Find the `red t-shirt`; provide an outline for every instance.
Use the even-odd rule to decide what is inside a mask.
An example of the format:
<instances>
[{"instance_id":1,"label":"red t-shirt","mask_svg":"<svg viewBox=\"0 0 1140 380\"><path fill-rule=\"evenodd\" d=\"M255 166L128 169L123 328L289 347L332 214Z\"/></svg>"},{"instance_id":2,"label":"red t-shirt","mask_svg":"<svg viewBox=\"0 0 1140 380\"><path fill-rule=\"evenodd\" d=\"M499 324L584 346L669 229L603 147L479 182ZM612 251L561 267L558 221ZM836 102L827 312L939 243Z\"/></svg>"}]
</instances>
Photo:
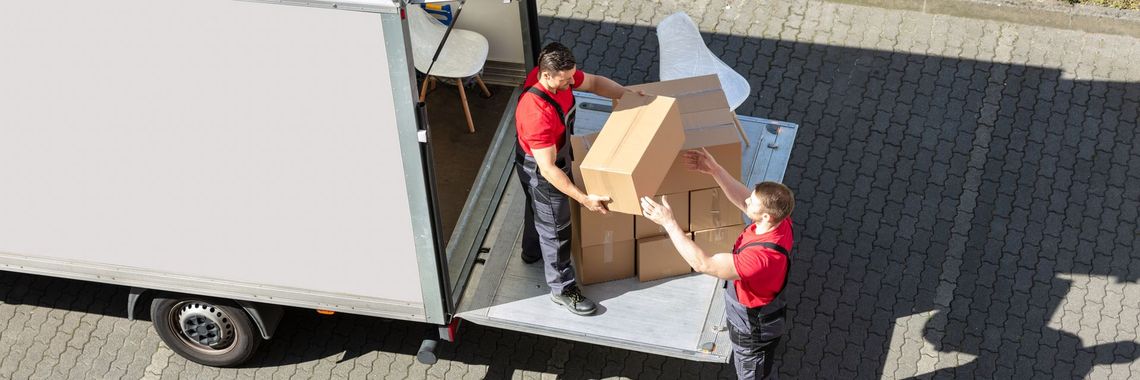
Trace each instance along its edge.
<instances>
[{"instance_id":1,"label":"red t-shirt","mask_svg":"<svg viewBox=\"0 0 1140 380\"><path fill-rule=\"evenodd\" d=\"M773 300L775 296L780 290L787 272L787 257L773 249L761 246L753 246L745 249L737 254L733 255L735 268L740 278L735 284L738 298L742 305L749 308L764 306ZM770 231L759 235L755 233L756 225L752 224L743 231L734 244L734 251L738 248L753 242L773 242L790 251L793 245L793 234L791 226L791 216L782 221L777 227Z\"/></svg>"},{"instance_id":2,"label":"red t-shirt","mask_svg":"<svg viewBox=\"0 0 1140 380\"><path fill-rule=\"evenodd\" d=\"M520 98L516 111L515 118L518 140L525 153L532 154L532 148L542 148L554 146L559 150L565 143L565 127L559 118L557 110L538 95L525 93ZM570 112L573 102L572 89L578 88L584 80L584 73L580 70L576 70L573 76L573 83L571 89L550 93L538 80L539 68L535 67L529 74L524 82L524 89L533 86L545 92L559 104L564 112Z\"/></svg>"}]
</instances>

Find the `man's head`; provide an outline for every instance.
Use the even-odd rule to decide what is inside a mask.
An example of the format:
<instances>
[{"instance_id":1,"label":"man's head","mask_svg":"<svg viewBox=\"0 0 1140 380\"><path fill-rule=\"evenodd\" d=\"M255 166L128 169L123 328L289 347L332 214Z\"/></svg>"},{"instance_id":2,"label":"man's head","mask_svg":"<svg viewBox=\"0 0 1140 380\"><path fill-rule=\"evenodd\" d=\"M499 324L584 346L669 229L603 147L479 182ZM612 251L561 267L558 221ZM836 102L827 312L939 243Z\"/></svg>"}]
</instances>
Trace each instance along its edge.
<instances>
[{"instance_id":1,"label":"man's head","mask_svg":"<svg viewBox=\"0 0 1140 380\"><path fill-rule=\"evenodd\" d=\"M785 185L775 182L761 182L754 187L754 191L746 201L746 215L756 223L766 223L771 226L777 225L790 215L794 208L794 196L791 190Z\"/></svg>"},{"instance_id":2,"label":"man's head","mask_svg":"<svg viewBox=\"0 0 1140 380\"><path fill-rule=\"evenodd\" d=\"M539 81L549 90L553 92L568 90L573 83L573 77L576 71L576 61L570 49L556 41L547 45L543 49L539 56L538 62L539 72Z\"/></svg>"}]
</instances>

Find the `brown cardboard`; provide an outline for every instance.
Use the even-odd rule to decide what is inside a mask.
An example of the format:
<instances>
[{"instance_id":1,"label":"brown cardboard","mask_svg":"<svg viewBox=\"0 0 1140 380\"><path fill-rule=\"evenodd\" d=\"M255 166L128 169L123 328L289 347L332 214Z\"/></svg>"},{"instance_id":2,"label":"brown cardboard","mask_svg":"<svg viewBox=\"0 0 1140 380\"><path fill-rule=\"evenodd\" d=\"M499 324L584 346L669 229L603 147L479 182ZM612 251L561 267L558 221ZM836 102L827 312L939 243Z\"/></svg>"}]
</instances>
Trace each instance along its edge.
<instances>
[{"instance_id":1,"label":"brown cardboard","mask_svg":"<svg viewBox=\"0 0 1140 380\"><path fill-rule=\"evenodd\" d=\"M701 76L627 86L634 91L644 90L647 95L663 95L680 99L681 113L687 113L719 109L727 109L731 112L727 99L721 87L718 77L714 74ZM638 98L630 100L623 98L616 106L614 110L634 107L642 103Z\"/></svg>"},{"instance_id":2,"label":"brown cardboard","mask_svg":"<svg viewBox=\"0 0 1140 380\"><path fill-rule=\"evenodd\" d=\"M630 86L634 90L644 90L647 94L664 95L676 98L680 110L686 138L682 151L693 149L705 148L733 177L739 180L742 175L742 149L741 144L746 138L739 126L735 115L729 105L716 74ZM683 158L679 155L672 164L667 175L657 190L657 194L666 194L697 189L716 187L716 182L711 176L688 170ZM644 101L637 99L619 101L615 109L623 109L639 105Z\"/></svg>"},{"instance_id":3,"label":"brown cardboard","mask_svg":"<svg viewBox=\"0 0 1140 380\"><path fill-rule=\"evenodd\" d=\"M576 161L582 161L597 138L598 132L593 133L582 135L572 135L570 138L572 152Z\"/></svg>"},{"instance_id":4,"label":"brown cardboard","mask_svg":"<svg viewBox=\"0 0 1140 380\"><path fill-rule=\"evenodd\" d=\"M633 277L635 273L635 240L626 240L584 247L575 245L572 249L572 255L576 272L576 280L580 285L585 285Z\"/></svg>"},{"instance_id":5,"label":"brown cardboard","mask_svg":"<svg viewBox=\"0 0 1140 380\"><path fill-rule=\"evenodd\" d=\"M687 150L705 148L721 166L737 180L741 180L742 170L742 149L736 129L731 125L721 125L709 127L686 130L686 141L681 153ZM659 186L657 192L666 194L719 186L711 175L689 170L683 157L680 153L671 165L666 177Z\"/></svg>"},{"instance_id":6,"label":"brown cardboard","mask_svg":"<svg viewBox=\"0 0 1140 380\"><path fill-rule=\"evenodd\" d=\"M611 212L604 215L600 213L591 211L583 206L578 205L578 218L573 224L573 228L579 232L581 246L591 246L608 242L630 240L635 238L634 229L635 221L632 215Z\"/></svg>"},{"instance_id":7,"label":"brown cardboard","mask_svg":"<svg viewBox=\"0 0 1140 380\"><path fill-rule=\"evenodd\" d=\"M721 228L693 232L695 243L701 248L703 252L711 254L720 253L731 253L735 242L743 230L744 225L735 225Z\"/></svg>"},{"instance_id":8,"label":"brown cardboard","mask_svg":"<svg viewBox=\"0 0 1140 380\"><path fill-rule=\"evenodd\" d=\"M590 133L592 134L580 135L572 135L570 138L573 160L571 164L572 170L572 180L577 186L582 187L582 176L580 168L581 162L588 152L590 147L597 138L598 133Z\"/></svg>"},{"instance_id":9,"label":"brown cardboard","mask_svg":"<svg viewBox=\"0 0 1140 380\"><path fill-rule=\"evenodd\" d=\"M693 129L716 125L732 125L738 133L739 139L747 144L747 138L721 87L720 81L715 74L630 86L634 91L643 90L647 94L668 96L677 98L684 125L686 129ZM638 105L640 101L631 101L626 103L619 102L614 109L621 109Z\"/></svg>"},{"instance_id":10,"label":"brown cardboard","mask_svg":"<svg viewBox=\"0 0 1140 380\"><path fill-rule=\"evenodd\" d=\"M572 230L571 251L577 280L580 284L585 285L626 278L633 277L636 269L635 265L636 259L635 253L636 242L632 239L604 241L600 244L588 245L581 244L583 227L582 216L591 212L572 201L571 206Z\"/></svg>"},{"instance_id":11,"label":"brown cardboard","mask_svg":"<svg viewBox=\"0 0 1140 380\"><path fill-rule=\"evenodd\" d=\"M689 192L683 192L665 195L668 200L673 211L674 217L683 230L688 230L689 224ZM663 227L642 216L635 216L635 237L639 239L656 236L661 236L667 234ZM661 203L661 196L655 196L654 198L657 202Z\"/></svg>"},{"instance_id":12,"label":"brown cardboard","mask_svg":"<svg viewBox=\"0 0 1140 380\"><path fill-rule=\"evenodd\" d=\"M690 192L690 231L698 231L741 224L744 222L743 213L723 192L720 188L713 188Z\"/></svg>"},{"instance_id":13,"label":"brown cardboard","mask_svg":"<svg viewBox=\"0 0 1140 380\"><path fill-rule=\"evenodd\" d=\"M637 240L637 274L640 281L644 282L691 273L692 269L686 261L681 257L672 241L667 235L663 237L655 237Z\"/></svg>"},{"instance_id":14,"label":"brown cardboard","mask_svg":"<svg viewBox=\"0 0 1140 380\"><path fill-rule=\"evenodd\" d=\"M685 137L679 110L675 99L663 96L642 96L628 92L622 99L623 104L627 99L635 99L646 104L612 112L603 128L581 163L582 182L587 193L608 196L613 200L607 206L611 211L635 215L641 213L639 197L655 194L684 143Z\"/></svg>"}]
</instances>

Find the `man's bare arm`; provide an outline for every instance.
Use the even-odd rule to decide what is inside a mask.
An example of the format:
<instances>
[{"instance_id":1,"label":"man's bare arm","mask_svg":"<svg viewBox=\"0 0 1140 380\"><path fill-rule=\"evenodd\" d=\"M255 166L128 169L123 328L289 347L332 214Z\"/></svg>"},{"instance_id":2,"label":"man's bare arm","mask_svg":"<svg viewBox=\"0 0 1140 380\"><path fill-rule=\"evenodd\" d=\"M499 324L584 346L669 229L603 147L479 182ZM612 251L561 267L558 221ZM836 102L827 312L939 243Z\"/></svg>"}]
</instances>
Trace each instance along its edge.
<instances>
[{"instance_id":1,"label":"man's bare arm","mask_svg":"<svg viewBox=\"0 0 1140 380\"><path fill-rule=\"evenodd\" d=\"M746 205L745 200L751 196L751 190L729 173L703 148L698 150L691 150L683 153L688 167L693 170L711 175L725 194L742 211L746 211Z\"/></svg>"},{"instance_id":2,"label":"man's bare arm","mask_svg":"<svg viewBox=\"0 0 1140 380\"><path fill-rule=\"evenodd\" d=\"M735 268L733 254L727 253L705 252L692 240L688 236L678 224L675 219L669 206L667 198L663 197L663 204L658 204L650 198L646 197L642 199L643 215L666 228L668 235L682 257L695 271L726 280L737 280L739 276Z\"/></svg>"}]
</instances>

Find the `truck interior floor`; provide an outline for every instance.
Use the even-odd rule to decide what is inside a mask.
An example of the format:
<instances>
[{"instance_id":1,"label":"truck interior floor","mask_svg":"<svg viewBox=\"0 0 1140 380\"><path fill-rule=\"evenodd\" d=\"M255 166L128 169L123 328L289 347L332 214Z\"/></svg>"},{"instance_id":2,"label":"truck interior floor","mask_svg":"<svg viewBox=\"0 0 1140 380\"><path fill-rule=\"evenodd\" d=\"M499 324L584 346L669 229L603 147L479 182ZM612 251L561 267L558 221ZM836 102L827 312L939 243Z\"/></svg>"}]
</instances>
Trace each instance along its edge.
<instances>
[{"instance_id":1,"label":"truck interior floor","mask_svg":"<svg viewBox=\"0 0 1140 380\"><path fill-rule=\"evenodd\" d=\"M479 281L469 284L458 311L457 317L477 324L676 357L713 362L728 362L730 346L724 327L723 281L703 274L692 274L641 283L636 277L582 286L583 293L600 304L594 316L577 316L551 300L541 263L525 264L521 259L520 245L524 210L522 188L513 174L497 207L481 255L483 264L475 267ZM782 179L797 129L796 125L748 117L740 117L741 127L749 142L743 150L742 175L745 183ZM587 95L579 97L576 133L583 134L601 129L610 111L609 100Z\"/></svg>"},{"instance_id":2,"label":"truck interior floor","mask_svg":"<svg viewBox=\"0 0 1140 380\"><path fill-rule=\"evenodd\" d=\"M432 148L434 156L434 170L438 193L438 202L444 245L448 242L489 147L499 125L504 110L509 102L513 88L504 86L488 85L492 93L491 98L483 98L477 87L466 88L467 100L475 127L475 133L469 133L458 90L455 85L441 81L434 90L429 90L425 99L430 127Z\"/></svg>"}]
</instances>

